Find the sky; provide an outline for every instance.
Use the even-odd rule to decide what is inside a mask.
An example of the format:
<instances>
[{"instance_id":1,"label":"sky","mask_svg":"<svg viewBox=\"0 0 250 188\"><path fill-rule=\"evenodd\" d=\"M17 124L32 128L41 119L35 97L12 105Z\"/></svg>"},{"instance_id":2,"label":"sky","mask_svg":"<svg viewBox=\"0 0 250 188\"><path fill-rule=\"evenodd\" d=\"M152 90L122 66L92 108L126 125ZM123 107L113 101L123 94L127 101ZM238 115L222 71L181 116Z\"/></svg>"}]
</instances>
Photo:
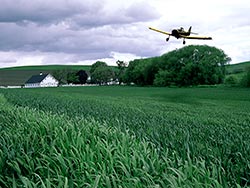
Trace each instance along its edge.
<instances>
[{"instance_id":1,"label":"sky","mask_svg":"<svg viewBox=\"0 0 250 188\"><path fill-rule=\"evenodd\" d=\"M159 56L172 50L183 48L182 39L178 40L172 37L166 42L166 36L148 29L149 26L170 32L172 29L182 27L187 30L191 25L193 32L199 33L199 35L212 37L213 41L190 40L186 40L186 45L205 45L214 46L222 50L232 59L231 64L237 63L250 60L250 5L249 0L191 0L187 1L173 0L74 0L0 0L0 68L16 66L60 64L67 65L90 65L98 61L103 61L110 65L115 65L117 60L128 62L134 59Z\"/></svg>"}]
</instances>

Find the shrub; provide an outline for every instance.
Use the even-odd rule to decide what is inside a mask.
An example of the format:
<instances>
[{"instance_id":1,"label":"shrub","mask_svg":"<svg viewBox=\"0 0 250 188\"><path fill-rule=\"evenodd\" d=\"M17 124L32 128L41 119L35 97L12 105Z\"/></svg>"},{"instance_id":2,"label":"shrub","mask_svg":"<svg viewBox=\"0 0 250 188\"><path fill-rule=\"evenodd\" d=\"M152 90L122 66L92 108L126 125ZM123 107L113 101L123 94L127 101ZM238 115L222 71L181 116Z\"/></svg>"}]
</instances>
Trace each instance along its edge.
<instances>
[{"instance_id":1,"label":"shrub","mask_svg":"<svg viewBox=\"0 0 250 188\"><path fill-rule=\"evenodd\" d=\"M241 86L246 87L250 87L250 67L248 67L246 73L241 80L241 84L240 82Z\"/></svg>"},{"instance_id":2,"label":"shrub","mask_svg":"<svg viewBox=\"0 0 250 188\"><path fill-rule=\"evenodd\" d=\"M171 83L171 74L166 70L161 70L156 74L156 78L154 80L154 86L169 86Z\"/></svg>"},{"instance_id":3,"label":"shrub","mask_svg":"<svg viewBox=\"0 0 250 188\"><path fill-rule=\"evenodd\" d=\"M232 75L229 76L225 79L224 84L228 85L229 86L234 86L238 84L238 80L236 76Z\"/></svg>"}]
</instances>

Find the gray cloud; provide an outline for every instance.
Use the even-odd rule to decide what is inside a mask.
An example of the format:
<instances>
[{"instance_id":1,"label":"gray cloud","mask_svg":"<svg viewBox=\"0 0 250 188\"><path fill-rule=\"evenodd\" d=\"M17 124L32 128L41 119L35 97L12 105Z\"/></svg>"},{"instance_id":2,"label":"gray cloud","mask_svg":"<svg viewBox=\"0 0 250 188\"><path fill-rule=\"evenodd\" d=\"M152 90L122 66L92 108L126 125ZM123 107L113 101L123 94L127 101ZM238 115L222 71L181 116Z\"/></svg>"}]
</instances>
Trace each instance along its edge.
<instances>
[{"instance_id":1,"label":"gray cloud","mask_svg":"<svg viewBox=\"0 0 250 188\"><path fill-rule=\"evenodd\" d=\"M154 19L160 16L148 4L136 3L129 4L125 7L120 6L119 3L115 5L109 4L109 0L103 0L96 2L89 0L85 1L75 0L71 1L61 0L52 1L46 0L35 0L37 1L19 0L14 1L6 0L1 0L0 15L0 25L1 29L0 36L0 51L30 52L30 55L37 51L46 56L46 62L49 62L48 57L54 62L56 58L60 58L70 61L77 61L92 60L104 58L109 58L112 51L116 52L129 53L144 56L150 52L149 48L145 48L144 36L143 34L147 28L143 23ZM8 61L2 61L2 63L8 63ZM56 55L56 53L65 55Z\"/></svg>"},{"instance_id":2,"label":"gray cloud","mask_svg":"<svg viewBox=\"0 0 250 188\"><path fill-rule=\"evenodd\" d=\"M203 43L221 48L237 62L249 56L249 51L242 49L249 49L249 44L247 40L250 31L249 12L249 4L248 0L232 1L223 1L211 0L202 5L198 0L184 1L178 0L174 1L156 0L153 1L145 0L71 0L0 0L0 66L15 65L19 63L22 65L32 64L79 63L94 61L98 59L112 59L114 56L121 57L126 55L132 57L146 57L159 55L166 52L183 46L181 41L171 38L169 43L164 42L167 36L148 30L147 25L168 31L174 28L182 26L186 29L191 25L193 26L193 32L197 32L202 35L208 35L213 37L213 41L187 41L187 44L203 44ZM192 4L196 4L195 8Z\"/></svg>"},{"instance_id":3,"label":"gray cloud","mask_svg":"<svg viewBox=\"0 0 250 188\"><path fill-rule=\"evenodd\" d=\"M145 22L156 18L160 15L151 9L152 7L148 5L150 4L135 3L127 7L115 7L109 6L105 7L105 4L102 8L87 12L83 14L76 14L71 17L68 18L68 23L73 26L77 26L86 28L91 27L95 27L107 25L119 25L135 23L140 22Z\"/></svg>"},{"instance_id":4,"label":"gray cloud","mask_svg":"<svg viewBox=\"0 0 250 188\"><path fill-rule=\"evenodd\" d=\"M0 22L11 22L20 23L28 21L39 23L45 23L58 22L74 15L82 13L90 12L94 9L101 7L102 0L100 0L98 4L91 3L91 0L78 1L74 0L70 1L62 0L52 0L54 1L46 0L33 0L35 1L29 0L1 0L0 13Z\"/></svg>"},{"instance_id":5,"label":"gray cloud","mask_svg":"<svg viewBox=\"0 0 250 188\"><path fill-rule=\"evenodd\" d=\"M131 23L151 20L159 15L153 11L149 5L141 2L132 4L127 7L112 6L111 0L100 0L96 1L86 0L74 0L70 1L64 0L20 0L0 0L1 5L0 8L0 22L11 22L15 23L24 24L31 22L34 22L38 24L59 23L63 21L69 24L78 24L81 26L88 26L92 27L113 24L118 24Z\"/></svg>"}]
</instances>

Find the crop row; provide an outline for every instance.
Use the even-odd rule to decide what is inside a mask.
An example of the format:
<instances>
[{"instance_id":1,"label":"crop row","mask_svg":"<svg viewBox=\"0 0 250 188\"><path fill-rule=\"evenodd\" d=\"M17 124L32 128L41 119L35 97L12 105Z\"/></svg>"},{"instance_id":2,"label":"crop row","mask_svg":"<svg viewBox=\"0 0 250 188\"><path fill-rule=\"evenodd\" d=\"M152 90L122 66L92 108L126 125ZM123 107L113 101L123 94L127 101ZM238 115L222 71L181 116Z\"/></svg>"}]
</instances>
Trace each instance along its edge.
<instances>
[{"instance_id":1,"label":"crop row","mask_svg":"<svg viewBox=\"0 0 250 188\"><path fill-rule=\"evenodd\" d=\"M214 164L212 174L205 166L205 161L197 158L194 162L190 160L183 160L176 154L172 154L167 150L163 153L159 154L154 144L144 140L139 140L131 132L122 132L117 128L104 125L90 118L86 119L81 118L75 119L70 118L64 115L53 114L25 107L16 107L8 104L4 98L0 94L0 186L3 187L102 187L179 187L183 185L194 187L222 187L219 182L220 176L218 169Z\"/></svg>"},{"instance_id":2,"label":"crop row","mask_svg":"<svg viewBox=\"0 0 250 188\"><path fill-rule=\"evenodd\" d=\"M115 97L114 93L116 88L110 88L110 93L94 94L95 95L84 94L84 89L80 89L73 92L69 90L18 90L5 90L4 93L8 101L15 105L32 108L41 111L55 115L63 115L73 121L78 121L78 119L93 120L99 124L104 125L134 136L141 141L152 143L156 151L160 158L164 157L165 153L170 153L172 157L177 156L181 162L175 162L173 167L177 169L188 161L188 163L196 164L198 159L204 163L203 165L210 175L214 173L214 168L216 165L216 180L225 187L231 187L237 184L242 186L249 185L250 173L250 168L249 164L250 158L250 133L249 103L245 101L226 100L222 97L218 99L205 96L199 98L189 93L186 93L189 98L185 98L185 96L175 92L170 96L171 100L162 100L162 98L153 98L147 95L132 97L127 93Z\"/></svg>"}]
</instances>

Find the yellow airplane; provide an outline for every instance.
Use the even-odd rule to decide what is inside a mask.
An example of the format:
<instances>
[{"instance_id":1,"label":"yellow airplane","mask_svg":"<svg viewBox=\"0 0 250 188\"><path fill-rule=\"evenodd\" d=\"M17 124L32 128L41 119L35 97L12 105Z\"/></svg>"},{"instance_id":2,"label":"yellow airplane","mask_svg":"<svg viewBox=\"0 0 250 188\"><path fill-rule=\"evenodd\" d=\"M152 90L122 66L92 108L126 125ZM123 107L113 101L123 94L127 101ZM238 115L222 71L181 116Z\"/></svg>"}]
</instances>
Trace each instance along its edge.
<instances>
[{"instance_id":1,"label":"yellow airplane","mask_svg":"<svg viewBox=\"0 0 250 188\"><path fill-rule=\"evenodd\" d=\"M208 37L196 36L190 36L190 34L198 34L196 33L192 33L191 31L192 27L191 25L188 31L185 31L182 26L180 29L173 29L171 32L171 33L160 30L150 27L148 28L150 29L157 32L164 34L169 35L169 37L165 39L167 40L165 41L169 41L170 36L171 36L173 36L178 39L181 38L183 38L183 44L186 44L185 39L191 39L208 40L212 40L212 37Z\"/></svg>"}]
</instances>

